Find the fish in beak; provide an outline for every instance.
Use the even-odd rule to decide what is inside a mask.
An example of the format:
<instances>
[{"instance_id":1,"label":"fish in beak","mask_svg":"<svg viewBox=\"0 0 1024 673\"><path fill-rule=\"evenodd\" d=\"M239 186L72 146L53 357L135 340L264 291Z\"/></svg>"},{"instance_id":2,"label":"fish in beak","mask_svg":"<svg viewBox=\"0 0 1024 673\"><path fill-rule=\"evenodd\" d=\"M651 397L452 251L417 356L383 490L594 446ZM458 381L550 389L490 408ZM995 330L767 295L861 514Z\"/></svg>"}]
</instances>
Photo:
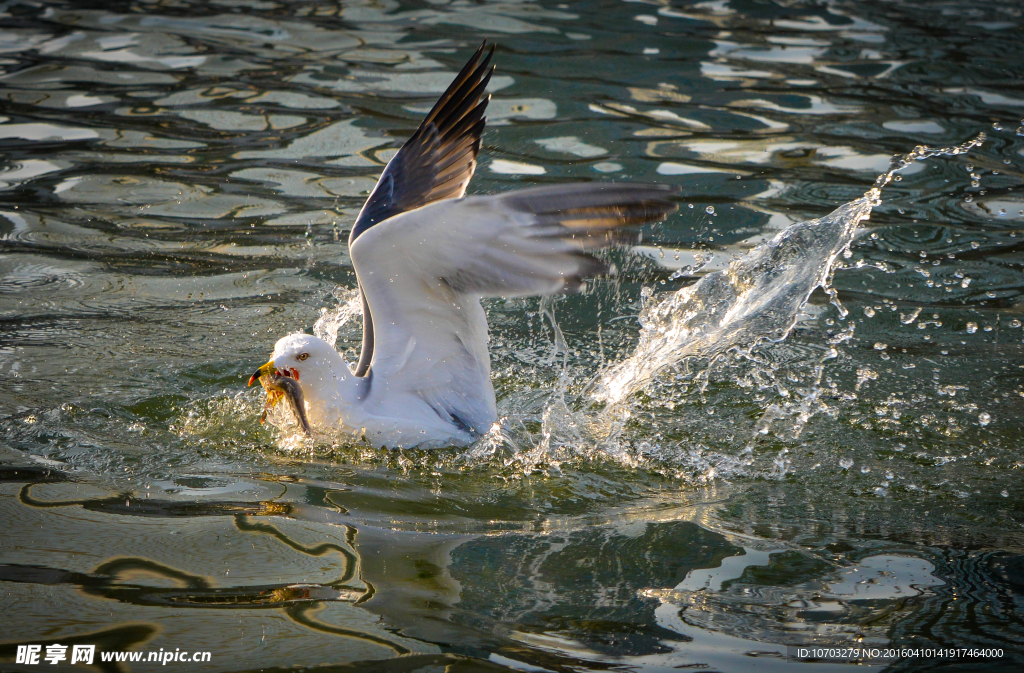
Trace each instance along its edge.
<instances>
[{"instance_id":1,"label":"fish in beak","mask_svg":"<svg viewBox=\"0 0 1024 673\"><path fill-rule=\"evenodd\" d=\"M312 436L312 430L305 412L304 398L296 376L287 371L283 372L277 370L272 361L258 368L249 379L248 387L258 380L268 395L265 404L261 417L261 424L265 422L268 412L283 398L288 400L299 423L308 436Z\"/></svg>"}]
</instances>

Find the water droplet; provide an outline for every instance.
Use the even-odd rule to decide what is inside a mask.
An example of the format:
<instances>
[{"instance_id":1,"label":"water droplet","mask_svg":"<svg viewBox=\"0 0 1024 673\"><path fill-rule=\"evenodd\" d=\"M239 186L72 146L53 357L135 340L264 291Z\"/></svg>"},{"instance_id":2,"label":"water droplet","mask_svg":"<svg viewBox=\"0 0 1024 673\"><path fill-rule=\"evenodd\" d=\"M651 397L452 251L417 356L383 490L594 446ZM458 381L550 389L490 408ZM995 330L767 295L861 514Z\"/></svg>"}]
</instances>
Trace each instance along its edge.
<instances>
[{"instance_id":1,"label":"water droplet","mask_svg":"<svg viewBox=\"0 0 1024 673\"><path fill-rule=\"evenodd\" d=\"M870 472L871 468L867 466L862 466L861 470L860 470L862 474L866 474Z\"/></svg>"},{"instance_id":2,"label":"water droplet","mask_svg":"<svg viewBox=\"0 0 1024 673\"><path fill-rule=\"evenodd\" d=\"M977 249L980 247L980 243L975 241L972 241L970 244L972 249Z\"/></svg>"},{"instance_id":3,"label":"water droplet","mask_svg":"<svg viewBox=\"0 0 1024 673\"><path fill-rule=\"evenodd\" d=\"M865 315L869 318L875 317L874 316L876 312L872 307L868 306L863 309Z\"/></svg>"},{"instance_id":4,"label":"water droplet","mask_svg":"<svg viewBox=\"0 0 1024 673\"><path fill-rule=\"evenodd\" d=\"M712 214L712 216L715 212L715 211L713 206L710 205L705 208L705 212L708 214Z\"/></svg>"},{"instance_id":5,"label":"water droplet","mask_svg":"<svg viewBox=\"0 0 1024 673\"><path fill-rule=\"evenodd\" d=\"M1021 320L1015 319L1014 319L1009 321L1009 327L1012 328L1020 328L1022 324Z\"/></svg>"},{"instance_id":6,"label":"water droplet","mask_svg":"<svg viewBox=\"0 0 1024 673\"><path fill-rule=\"evenodd\" d=\"M1001 491L1000 495L1005 498L1010 496L1007 490L1005 489Z\"/></svg>"},{"instance_id":7,"label":"water droplet","mask_svg":"<svg viewBox=\"0 0 1024 673\"><path fill-rule=\"evenodd\" d=\"M847 458L843 458L839 460L840 467L844 470L849 470L854 464L854 460Z\"/></svg>"},{"instance_id":8,"label":"water droplet","mask_svg":"<svg viewBox=\"0 0 1024 673\"><path fill-rule=\"evenodd\" d=\"M894 182L898 182L902 181L902 176L900 175L896 175L892 178Z\"/></svg>"},{"instance_id":9,"label":"water droplet","mask_svg":"<svg viewBox=\"0 0 1024 673\"><path fill-rule=\"evenodd\" d=\"M964 200L966 203L970 203L973 201L973 197L971 195L967 195Z\"/></svg>"},{"instance_id":10,"label":"water droplet","mask_svg":"<svg viewBox=\"0 0 1024 673\"><path fill-rule=\"evenodd\" d=\"M976 332L978 328L977 324L973 322L968 322L966 328L966 333L972 334Z\"/></svg>"},{"instance_id":11,"label":"water droplet","mask_svg":"<svg viewBox=\"0 0 1024 673\"><path fill-rule=\"evenodd\" d=\"M694 204L693 203L689 203L688 206L689 209L693 209L694 208Z\"/></svg>"},{"instance_id":12,"label":"water droplet","mask_svg":"<svg viewBox=\"0 0 1024 673\"><path fill-rule=\"evenodd\" d=\"M900 320L902 324L907 325L912 324L918 317L921 311L920 306L911 312L906 314L902 313L900 315Z\"/></svg>"},{"instance_id":13,"label":"water droplet","mask_svg":"<svg viewBox=\"0 0 1024 673\"><path fill-rule=\"evenodd\" d=\"M990 414L986 412L981 412L978 417L979 424L982 426L986 426L992 421Z\"/></svg>"}]
</instances>

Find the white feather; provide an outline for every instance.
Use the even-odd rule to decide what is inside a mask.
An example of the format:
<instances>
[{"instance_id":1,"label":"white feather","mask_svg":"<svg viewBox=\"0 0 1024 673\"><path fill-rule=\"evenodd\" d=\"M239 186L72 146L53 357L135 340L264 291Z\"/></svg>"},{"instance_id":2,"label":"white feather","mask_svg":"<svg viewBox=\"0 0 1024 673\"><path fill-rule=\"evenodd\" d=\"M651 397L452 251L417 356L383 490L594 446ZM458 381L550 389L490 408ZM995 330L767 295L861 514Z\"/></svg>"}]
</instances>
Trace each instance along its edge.
<instances>
[{"instance_id":1,"label":"white feather","mask_svg":"<svg viewBox=\"0 0 1024 673\"><path fill-rule=\"evenodd\" d=\"M648 185L614 185L576 184L441 201L397 215L364 231L351 245L350 254L373 321L375 347L368 376L356 378L335 350L315 337L296 334L281 340L275 350L275 367L298 371L311 423L359 433L376 446L439 446L468 443L486 432L497 419L488 349L488 326L480 301L482 297L550 294L579 288L581 277L606 268L586 252L608 243L613 226L659 219L675 207L664 199L670 188Z\"/></svg>"}]
</instances>

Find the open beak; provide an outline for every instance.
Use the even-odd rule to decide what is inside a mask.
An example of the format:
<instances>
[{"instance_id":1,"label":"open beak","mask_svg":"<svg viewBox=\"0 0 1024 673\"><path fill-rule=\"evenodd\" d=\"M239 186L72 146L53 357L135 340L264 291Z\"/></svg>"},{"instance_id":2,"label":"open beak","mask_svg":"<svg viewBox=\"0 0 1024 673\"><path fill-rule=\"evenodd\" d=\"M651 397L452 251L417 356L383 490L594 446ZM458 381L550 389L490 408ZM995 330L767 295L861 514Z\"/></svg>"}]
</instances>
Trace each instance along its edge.
<instances>
[{"instance_id":1,"label":"open beak","mask_svg":"<svg viewBox=\"0 0 1024 673\"><path fill-rule=\"evenodd\" d=\"M272 360L259 368L252 374L248 382L250 388L255 382L259 381L266 392L267 396L264 408L260 418L261 426L265 421L269 411L284 397L284 393L271 383L273 375L276 371Z\"/></svg>"},{"instance_id":2,"label":"open beak","mask_svg":"<svg viewBox=\"0 0 1024 673\"><path fill-rule=\"evenodd\" d=\"M248 382L248 386L250 387L263 376L267 375L274 371L274 364L272 360L262 366L253 373Z\"/></svg>"},{"instance_id":3,"label":"open beak","mask_svg":"<svg viewBox=\"0 0 1024 673\"><path fill-rule=\"evenodd\" d=\"M307 435L312 436L312 430L306 415L303 394L298 382L299 372L295 369L285 368L279 371L274 365L274 361L270 361L255 371L249 379L248 386L252 386L254 382L259 381L266 392L267 396L261 418L261 424L265 422L269 411L284 398L288 398L298 421Z\"/></svg>"}]
</instances>

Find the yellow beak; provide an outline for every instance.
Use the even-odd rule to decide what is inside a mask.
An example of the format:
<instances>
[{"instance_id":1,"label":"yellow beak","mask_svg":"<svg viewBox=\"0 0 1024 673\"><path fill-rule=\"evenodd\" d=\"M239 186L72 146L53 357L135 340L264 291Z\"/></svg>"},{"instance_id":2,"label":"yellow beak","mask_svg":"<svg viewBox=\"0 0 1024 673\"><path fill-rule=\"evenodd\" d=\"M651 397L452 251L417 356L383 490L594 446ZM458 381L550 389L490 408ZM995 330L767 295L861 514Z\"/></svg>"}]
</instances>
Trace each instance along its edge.
<instances>
[{"instance_id":1,"label":"yellow beak","mask_svg":"<svg viewBox=\"0 0 1024 673\"><path fill-rule=\"evenodd\" d=\"M274 371L274 364L272 360L262 366L253 373L248 382L248 386L252 386L255 382L263 376L267 375Z\"/></svg>"},{"instance_id":2,"label":"yellow beak","mask_svg":"<svg viewBox=\"0 0 1024 673\"><path fill-rule=\"evenodd\" d=\"M259 380L267 393L267 397L261 417L261 425L265 422L268 413L284 396L283 392L276 389L268 388L262 377L268 376L275 371L274 363L271 361L262 366L253 373L248 382L248 386L252 386L255 381Z\"/></svg>"}]
</instances>

